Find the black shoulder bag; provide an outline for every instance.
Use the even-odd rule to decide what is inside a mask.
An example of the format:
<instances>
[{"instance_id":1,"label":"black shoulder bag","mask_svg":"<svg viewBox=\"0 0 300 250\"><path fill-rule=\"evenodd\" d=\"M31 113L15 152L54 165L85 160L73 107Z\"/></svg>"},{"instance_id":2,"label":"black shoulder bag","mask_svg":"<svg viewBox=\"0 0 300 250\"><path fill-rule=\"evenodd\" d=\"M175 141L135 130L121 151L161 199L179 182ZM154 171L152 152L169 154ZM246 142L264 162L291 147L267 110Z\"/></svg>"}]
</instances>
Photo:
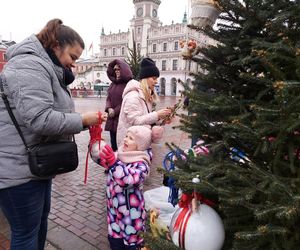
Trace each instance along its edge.
<instances>
[{"instance_id":1,"label":"black shoulder bag","mask_svg":"<svg viewBox=\"0 0 300 250\"><path fill-rule=\"evenodd\" d=\"M33 175L40 177L50 177L59 174L70 172L76 169L78 165L78 152L76 142L73 135L73 141L68 141L46 142L31 146L28 146L18 123L10 107L6 94L5 95L1 76L0 78L0 90L1 96L3 100L7 110L16 128L25 146L26 150L28 154L28 158L30 170Z\"/></svg>"}]
</instances>

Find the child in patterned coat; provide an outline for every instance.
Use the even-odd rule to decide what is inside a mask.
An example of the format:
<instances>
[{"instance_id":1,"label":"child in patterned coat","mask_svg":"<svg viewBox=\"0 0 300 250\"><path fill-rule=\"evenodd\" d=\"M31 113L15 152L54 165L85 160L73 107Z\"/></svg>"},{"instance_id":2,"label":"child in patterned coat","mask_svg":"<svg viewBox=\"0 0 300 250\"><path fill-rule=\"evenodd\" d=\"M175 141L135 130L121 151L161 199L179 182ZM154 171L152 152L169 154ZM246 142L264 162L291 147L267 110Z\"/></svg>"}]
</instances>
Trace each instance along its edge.
<instances>
[{"instance_id":1,"label":"child in patterned coat","mask_svg":"<svg viewBox=\"0 0 300 250\"><path fill-rule=\"evenodd\" d=\"M149 165L152 159L151 142L155 139L162 136L162 132L146 126L132 126L127 131L123 144L119 148L116 154L113 151L110 146L106 145L102 150L100 154L100 165L104 166L107 170L107 190L106 188L107 205L108 239L112 250L139 250L143 243L140 233L145 231L145 226L146 214L143 193L143 184L149 172Z\"/></svg>"}]
</instances>

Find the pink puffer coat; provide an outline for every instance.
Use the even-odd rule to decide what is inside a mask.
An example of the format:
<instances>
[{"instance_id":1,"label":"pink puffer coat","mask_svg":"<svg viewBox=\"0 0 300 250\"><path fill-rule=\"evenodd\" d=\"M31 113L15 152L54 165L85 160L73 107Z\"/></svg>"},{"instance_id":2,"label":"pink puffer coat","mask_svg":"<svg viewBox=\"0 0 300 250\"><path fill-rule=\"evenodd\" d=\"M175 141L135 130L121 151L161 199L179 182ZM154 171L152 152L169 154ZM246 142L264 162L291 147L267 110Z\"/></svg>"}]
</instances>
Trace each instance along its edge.
<instances>
[{"instance_id":1,"label":"pink puffer coat","mask_svg":"<svg viewBox=\"0 0 300 250\"><path fill-rule=\"evenodd\" d=\"M117 132L117 145L120 146L126 134L128 128L134 125L150 125L155 124L158 120L158 115L156 111L151 112L152 108L152 103L146 102L145 97L140 86L140 82L134 80L130 80L127 84L126 88L124 89L123 96L123 100L119 117Z\"/></svg>"}]
</instances>

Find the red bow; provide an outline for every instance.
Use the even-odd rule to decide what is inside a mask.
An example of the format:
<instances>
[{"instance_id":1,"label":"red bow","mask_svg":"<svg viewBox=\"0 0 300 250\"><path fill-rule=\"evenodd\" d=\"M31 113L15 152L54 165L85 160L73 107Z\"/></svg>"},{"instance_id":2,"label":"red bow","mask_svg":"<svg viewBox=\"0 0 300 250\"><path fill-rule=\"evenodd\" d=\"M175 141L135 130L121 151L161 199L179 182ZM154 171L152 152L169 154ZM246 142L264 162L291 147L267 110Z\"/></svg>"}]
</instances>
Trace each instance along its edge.
<instances>
[{"instance_id":1,"label":"red bow","mask_svg":"<svg viewBox=\"0 0 300 250\"><path fill-rule=\"evenodd\" d=\"M180 208L183 208L181 212L179 214L176 220L174 227L174 231L175 231L181 227L186 216L190 217L190 205L192 201L193 198L195 198L202 203L206 204L210 206L215 206L215 203L212 201L203 197L200 193L194 192L191 194L189 194L183 193L178 204ZM188 220L187 218L186 222Z\"/></svg>"},{"instance_id":2,"label":"red bow","mask_svg":"<svg viewBox=\"0 0 300 250\"><path fill-rule=\"evenodd\" d=\"M185 243L185 234L188 221L192 213L191 208L190 210L190 205L193 199L194 198L195 198L202 203L204 203L210 206L214 206L215 204L216 203L212 201L203 197L200 193L194 192L191 194L187 194L183 193L178 204L180 208L182 208L175 222L173 230L175 231L179 230L179 246L184 249Z\"/></svg>"},{"instance_id":3,"label":"red bow","mask_svg":"<svg viewBox=\"0 0 300 250\"><path fill-rule=\"evenodd\" d=\"M212 200L207 199L199 193L195 192L191 193L193 194L187 194L183 193L180 200L178 204L179 206L179 207L183 208L188 207L191 202L193 198L195 198L202 203L206 204L212 207L215 206L215 202L211 201Z\"/></svg>"}]
</instances>

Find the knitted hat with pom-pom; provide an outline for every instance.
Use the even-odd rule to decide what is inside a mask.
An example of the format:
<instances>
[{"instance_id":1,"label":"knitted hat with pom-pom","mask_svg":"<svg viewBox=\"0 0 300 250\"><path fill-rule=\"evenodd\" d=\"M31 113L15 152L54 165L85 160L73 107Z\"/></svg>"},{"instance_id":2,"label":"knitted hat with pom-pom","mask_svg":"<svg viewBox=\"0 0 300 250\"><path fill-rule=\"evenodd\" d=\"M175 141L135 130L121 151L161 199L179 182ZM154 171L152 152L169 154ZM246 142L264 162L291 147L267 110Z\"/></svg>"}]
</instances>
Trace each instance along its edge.
<instances>
[{"instance_id":1,"label":"knitted hat with pom-pom","mask_svg":"<svg viewBox=\"0 0 300 250\"><path fill-rule=\"evenodd\" d=\"M152 137L152 130L147 126L132 126L126 131L131 133L137 145L137 150L139 151L143 151L151 147Z\"/></svg>"}]
</instances>

